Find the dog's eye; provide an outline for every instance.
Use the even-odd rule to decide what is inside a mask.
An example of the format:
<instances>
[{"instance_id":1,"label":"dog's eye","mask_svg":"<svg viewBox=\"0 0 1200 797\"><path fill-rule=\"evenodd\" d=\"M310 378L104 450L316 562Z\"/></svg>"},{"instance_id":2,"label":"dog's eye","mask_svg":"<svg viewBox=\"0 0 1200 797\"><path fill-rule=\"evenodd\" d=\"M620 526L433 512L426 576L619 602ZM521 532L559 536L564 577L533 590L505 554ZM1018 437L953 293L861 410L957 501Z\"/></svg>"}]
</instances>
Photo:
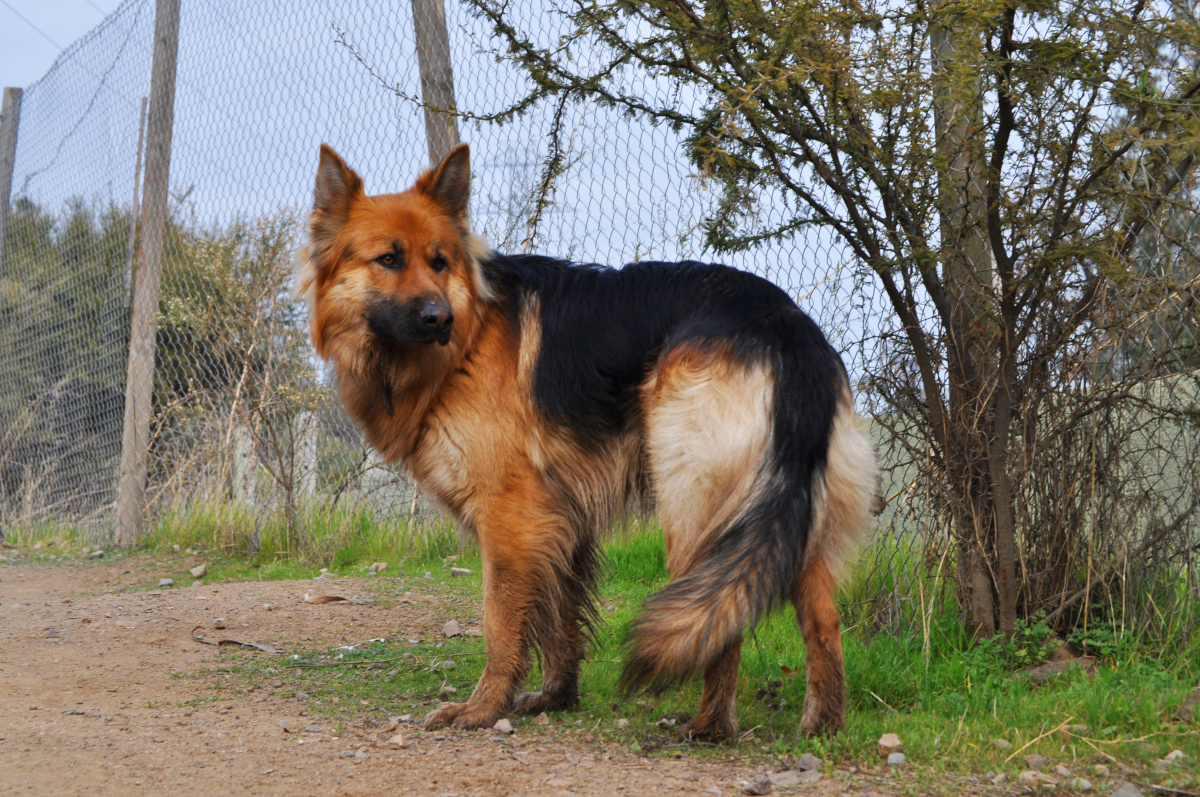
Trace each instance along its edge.
<instances>
[{"instance_id":1,"label":"dog's eye","mask_svg":"<svg viewBox=\"0 0 1200 797\"><path fill-rule=\"evenodd\" d=\"M448 262L443 256L439 254L432 259L430 263L431 268L436 272L441 272L448 266Z\"/></svg>"},{"instance_id":2,"label":"dog's eye","mask_svg":"<svg viewBox=\"0 0 1200 797\"><path fill-rule=\"evenodd\" d=\"M390 252L377 257L374 262L378 263L378 264L388 268L395 268L398 266L395 254Z\"/></svg>"}]
</instances>

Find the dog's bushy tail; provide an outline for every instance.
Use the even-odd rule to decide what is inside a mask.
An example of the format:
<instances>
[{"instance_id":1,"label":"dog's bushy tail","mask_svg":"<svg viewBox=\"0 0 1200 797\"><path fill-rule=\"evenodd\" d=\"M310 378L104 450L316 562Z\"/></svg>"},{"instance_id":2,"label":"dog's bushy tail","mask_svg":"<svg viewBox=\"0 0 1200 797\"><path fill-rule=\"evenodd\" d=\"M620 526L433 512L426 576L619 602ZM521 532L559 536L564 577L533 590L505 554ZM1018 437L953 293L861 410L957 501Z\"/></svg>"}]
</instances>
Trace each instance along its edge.
<instances>
[{"instance_id":1,"label":"dog's bushy tail","mask_svg":"<svg viewBox=\"0 0 1200 797\"><path fill-rule=\"evenodd\" d=\"M793 393L785 401L775 400L774 442L762 465L755 495L742 512L731 519L724 529L713 535L690 569L648 600L631 633L633 651L621 678L624 689L675 684L712 663L749 626L753 626L778 603L790 598L803 568L822 560L835 576L842 573L868 520L871 503L877 488L877 468L874 446L854 409L840 361L834 383L827 388L829 411L825 414Z\"/></svg>"}]
</instances>

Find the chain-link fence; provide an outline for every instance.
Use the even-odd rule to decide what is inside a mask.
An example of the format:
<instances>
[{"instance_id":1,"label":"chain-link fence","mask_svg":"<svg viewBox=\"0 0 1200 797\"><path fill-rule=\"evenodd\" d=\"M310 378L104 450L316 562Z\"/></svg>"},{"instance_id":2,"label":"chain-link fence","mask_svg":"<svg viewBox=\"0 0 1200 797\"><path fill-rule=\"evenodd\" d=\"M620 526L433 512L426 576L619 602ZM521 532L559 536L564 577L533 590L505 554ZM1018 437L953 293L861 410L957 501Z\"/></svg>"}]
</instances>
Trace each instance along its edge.
<instances>
[{"instance_id":1,"label":"chain-link fence","mask_svg":"<svg viewBox=\"0 0 1200 797\"><path fill-rule=\"evenodd\" d=\"M250 540L284 531L292 512L405 527L428 510L403 473L375 459L331 397L326 374L308 346L301 306L290 296L291 260L311 198L319 143L328 141L364 176L369 192L399 190L458 138L473 145L473 224L497 249L538 249L581 260L610 263L698 256L702 241L695 229L707 201L678 153L678 135L594 107L544 108L508 125L431 117L411 99L425 97L482 116L510 103L525 89L520 75L492 57L487 25L454 2L361 2L304 4L281 11L264 3L183 3L180 17L169 160L151 406L142 438L148 450L144 494L120 494L145 506L145 529L163 520L253 528ZM155 199L150 195L155 141L165 138L150 95L156 13L153 0L128 0L87 36L64 51L48 74L23 92L0 284L0 431L0 524L83 524L103 538L130 511L118 501L127 390L140 373L130 370L130 335ZM736 265L766 273L799 295L836 293L842 250L816 236L741 259ZM542 178L553 126L564 164L551 187ZM552 38L560 21L530 3L527 14ZM843 330L849 314L832 312L839 302L805 302ZM139 254L130 235L140 221Z\"/></svg>"},{"instance_id":2,"label":"chain-link fence","mask_svg":"<svg viewBox=\"0 0 1200 797\"><path fill-rule=\"evenodd\" d=\"M127 0L96 29L62 53L50 71L6 108L5 130L15 130L15 160L0 242L0 526L71 525L90 529L98 540L125 526L218 529L228 545L242 548L303 546L330 529L384 528L402 543L433 515L404 474L375 458L331 396L329 375L309 348L301 305L290 295L292 259L311 198L319 143L329 142L364 176L369 193L401 189L458 139L472 144L474 226L499 250L539 250L578 260L617 264L639 259L709 258L701 225L721 196L682 154L686 133L586 100L538 103L512 118L492 119L529 92L529 77L508 58L488 21L457 2L352 0L295 4L185 2L178 17L177 54L168 68L154 49L172 50L154 0ZM1105 518L1083 549L1044 534L1020 553L1023 579L1059 584L1066 597L1078 579L1080 549L1136 567L1147 539L1175 541L1153 555L1191 557L1196 537L1196 370L1200 362L1200 237L1192 172L1185 168L1162 204L1137 170L1123 172L1129 203L1153 204L1133 252L1134 277L1099 305L1138 310L1051 367L1056 376L1037 385L1045 399L1020 429L1014 493L1071 499L1016 501L1024 525L1053 528L1068 516ZM843 351L883 443L888 505L862 575L871 623L889 626L921 617L954 569L953 517L929 462L933 446L912 423L923 402L912 354L888 300L844 239L817 224L719 259L771 278L790 292ZM504 5L508 20L546 46L570 39L573 23L551 2ZM764 187L750 226L767 231L788 224L795 205ZM619 78L631 92L683 103L667 80L631 71ZM1114 399L1085 411L1068 398L1100 391Z\"/></svg>"}]
</instances>

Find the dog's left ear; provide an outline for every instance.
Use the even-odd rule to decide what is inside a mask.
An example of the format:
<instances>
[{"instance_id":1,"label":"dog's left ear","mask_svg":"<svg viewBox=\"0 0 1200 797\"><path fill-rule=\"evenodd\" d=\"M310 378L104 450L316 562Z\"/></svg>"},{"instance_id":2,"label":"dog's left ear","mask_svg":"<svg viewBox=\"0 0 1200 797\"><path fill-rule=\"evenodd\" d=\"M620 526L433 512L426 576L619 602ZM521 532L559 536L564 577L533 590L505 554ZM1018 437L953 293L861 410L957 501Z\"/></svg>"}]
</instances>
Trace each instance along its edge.
<instances>
[{"instance_id":1,"label":"dog's left ear","mask_svg":"<svg viewBox=\"0 0 1200 797\"><path fill-rule=\"evenodd\" d=\"M422 175L416 186L418 190L437 202L450 216L465 223L470 193L470 175L469 146L465 143L457 146L448 153L436 167Z\"/></svg>"}]
</instances>

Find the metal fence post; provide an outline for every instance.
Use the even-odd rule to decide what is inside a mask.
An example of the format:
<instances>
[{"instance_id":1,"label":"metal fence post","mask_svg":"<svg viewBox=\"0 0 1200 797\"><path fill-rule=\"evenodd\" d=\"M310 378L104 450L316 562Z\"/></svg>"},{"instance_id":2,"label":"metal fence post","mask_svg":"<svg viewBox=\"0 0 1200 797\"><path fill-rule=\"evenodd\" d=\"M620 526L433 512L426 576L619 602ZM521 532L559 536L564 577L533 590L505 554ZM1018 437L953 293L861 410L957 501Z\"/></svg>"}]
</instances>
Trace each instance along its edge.
<instances>
[{"instance_id":1,"label":"metal fence post","mask_svg":"<svg viewBox=\"0 0 1200 797\"><path fill-rule=\"evenodd\" d=\"M0 268L3 263L10 207L12 177L15 165L15 154L17 141L21 101L23 89L15 87L4 87L3 100L0 109Z\"/></svg>"},{"instance_id":2,"label":"metal fence post","mask_svg":"<svg viewBox=\"0 0 1200 797\"><path fill-rule=\"evenodd\" d=\"M431 162L437 163L460 142L457 124L455 94L445 10L443 0L413 0L414 25L420 75L428 149Z\"/></svg>"},{"instance_id":3,"label":"metal fence post","mask_svg":"<svg viewBox=\"0 0 1200 797\"><path fill-rule=\"evenodd\" d=\"M165 241L180 13L180 0L157 0L148 120L144 196L145 210L134 289L120 474L116 512L116 544L125 546L135 541L142 527L148 464L149 428L152 412L157 317Z\"/></svg>"}]
</instances>

